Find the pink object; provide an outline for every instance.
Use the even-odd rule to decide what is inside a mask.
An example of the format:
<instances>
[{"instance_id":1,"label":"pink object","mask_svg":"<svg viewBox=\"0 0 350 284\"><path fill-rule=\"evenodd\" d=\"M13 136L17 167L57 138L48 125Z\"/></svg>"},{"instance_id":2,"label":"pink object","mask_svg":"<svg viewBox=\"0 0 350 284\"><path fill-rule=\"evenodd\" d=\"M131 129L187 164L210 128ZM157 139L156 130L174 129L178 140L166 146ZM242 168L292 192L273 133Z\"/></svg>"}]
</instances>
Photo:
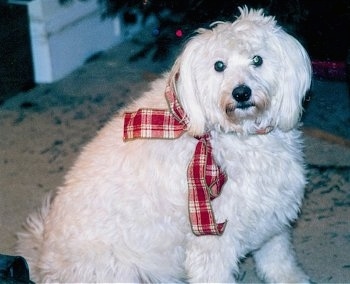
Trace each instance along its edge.
<instances>
[{"instance_id":1,"label":"pink object","mask_svg":"<svg viewBox=\"0 0 350 284\"><path fill-rule=\"evenodd\" d=\"M322 61L314 60L313 62L312 60L313 73L316 78L330 80L334 80L345 81L346 79L346 64L345 62L333 61Z\"/></svg>"}]
</instances>

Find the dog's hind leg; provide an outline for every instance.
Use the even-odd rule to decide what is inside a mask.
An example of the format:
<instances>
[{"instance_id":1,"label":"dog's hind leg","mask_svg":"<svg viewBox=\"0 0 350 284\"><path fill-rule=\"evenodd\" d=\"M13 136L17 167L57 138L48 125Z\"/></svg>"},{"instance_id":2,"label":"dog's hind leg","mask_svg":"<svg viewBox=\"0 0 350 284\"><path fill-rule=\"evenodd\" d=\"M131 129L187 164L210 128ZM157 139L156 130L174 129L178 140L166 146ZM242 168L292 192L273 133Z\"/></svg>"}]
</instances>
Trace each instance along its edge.
<instances>
[{"instance_id":1,"label":"dog's hind leg","mask_svg":"<svg viewBox=\"0 0 350 284\"><path fill-rule=\"evenodd\" d=\"M309 278L298 265L297 262L294 250L291 245L289 230L275 236L254 253L254 257L256 264L258 276L268 282L291 283L309 283Z\"/></svg>"},{"instance_id":2,"label":"dog's hind leg","mask_svg":"<svg viewBox=\"0 0 350 284\"><path fill-rule=\"evenodd\" d=\"M31 214L23 225L24 229L23 231L17 234L16 253L24 257L28 263L31 276L34 279L39 279L40 271L38 264L38 259L39 261L41 247L43 243L44 225L45 219L48 214L54 194L50 193L44 200L42 207L37 211Z\"/></svg>"}]
</instances>

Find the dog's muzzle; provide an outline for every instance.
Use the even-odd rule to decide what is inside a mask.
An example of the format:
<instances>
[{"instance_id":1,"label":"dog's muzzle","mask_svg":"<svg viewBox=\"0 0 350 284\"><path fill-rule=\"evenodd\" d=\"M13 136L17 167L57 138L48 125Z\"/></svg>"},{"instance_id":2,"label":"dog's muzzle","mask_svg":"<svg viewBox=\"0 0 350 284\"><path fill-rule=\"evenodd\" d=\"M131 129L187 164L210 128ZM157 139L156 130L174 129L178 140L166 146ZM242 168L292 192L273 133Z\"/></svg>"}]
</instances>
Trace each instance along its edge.
<instances>
[{"instance_id":1,"label":"dog's muzzle","mask_svg":"<svg viewBox=\"0 0 350 284\"><path fill-rule=\"evenodd\" d=\"M250 100L252 92L252 91L249 86L243 85L238 85L232 92L232 96L237 103L237 108L244 109L253 106L253 104Z\"/></svg>"}]
</instances>

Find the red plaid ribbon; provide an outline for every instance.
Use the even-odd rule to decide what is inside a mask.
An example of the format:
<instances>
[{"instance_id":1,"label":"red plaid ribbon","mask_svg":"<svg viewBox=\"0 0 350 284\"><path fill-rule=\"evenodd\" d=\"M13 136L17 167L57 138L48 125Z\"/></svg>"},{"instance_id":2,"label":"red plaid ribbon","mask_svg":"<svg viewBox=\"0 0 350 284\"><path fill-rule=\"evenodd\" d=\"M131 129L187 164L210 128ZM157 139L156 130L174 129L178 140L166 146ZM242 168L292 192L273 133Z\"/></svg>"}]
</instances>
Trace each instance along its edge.
<instances>
[{"instance_id":1,"label":"red plaid ribbon","mask_svg":"<svg viewBox=\"0 0 350 284\"><path fill-rule=\"evenodd\" d=\"M226 176L215 162L212 153L209 134L197 137L198 140L193 157L188 167L187 174L189 193L189 212L192 229L195 235L221 235L225 228L226 222L217 224L215 220L210 201L219 195L222 187L226 180ZM143 109L131 113L127 112L124 116L124 141L141 138L174 139L179 137L186 131L189 120L177 99L175 95L168 85L165 94L169 106L169 110Z\"/></svg>"},{"instance_id":2,"label":"red plaid ribbon","mask_svg":"<svg viewBox=\"0 0 350 284\"><path fill-rule=\"evenodd\" d=\"M140 138L175 139L182 135L186 130L186 126L188 123L188 118L174 94L168 85L165 94L170 110L148 109L140 109L135 112L126 112L124 116L124 140L130 140Z\"/></svg>"},{"instance_id":3,"label":"red plaid ribbon","mask_svg":"<svg viewBox=\"0 0 350 284\"><path fill-rule=\"evenodd\" d=\"M187 173L189 190L189 213L192 229L195 235L221 235L225 228L227 220L226 222L217 224L215 220L210 201L220 195L223 184L225 183L227 178L226 175L215 162L212 153L212 148L210 142L210 134L206 134L198 138L199 142L197 143L193 157L189 165Z\"/></svg>"}]
</instances>

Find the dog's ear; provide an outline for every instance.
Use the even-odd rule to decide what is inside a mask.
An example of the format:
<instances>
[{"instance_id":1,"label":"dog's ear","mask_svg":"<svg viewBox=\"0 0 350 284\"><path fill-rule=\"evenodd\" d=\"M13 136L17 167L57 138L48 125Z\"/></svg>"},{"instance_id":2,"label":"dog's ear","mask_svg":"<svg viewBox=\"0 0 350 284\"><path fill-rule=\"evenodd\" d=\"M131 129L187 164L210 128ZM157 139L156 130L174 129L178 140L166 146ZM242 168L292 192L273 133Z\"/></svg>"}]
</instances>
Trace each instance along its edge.
<instances>
[{"instance_id":1,"label":"dog's ear","mask_svg":"<svg viewBox=\"0 0 350 284\"><path fill-rule=\"evenodd\" d=\"M200 47L201 42L196 40L191 39L185 47L181 55L177 59L170 72L170 85L180 102L185 112L189 118L188 132L195 136L199 136L205 134L205 115L201 105L195 72L199 72L195 61L198 56L197 54L201 48Z\"/></svg>"},{"instance_id":2,"label":"dog's ear","mask_svg":"<svg viewBox=\"0 0 350 284\"><path fill-rule=\"evenodd\" d=\"M275 116L278 120L277 125L281 130L286 131L290 130L296 126L299 121L302 111L302 105L303 99L311 84L312 71L309 57L306 51L300 43L293 37L285 32L281 28L275 32L277 33L275 46L277 54L279 54L280 62L282 69L279 80L280 83L278 87L276 111Z\"/></svg>"}]
</instances>

